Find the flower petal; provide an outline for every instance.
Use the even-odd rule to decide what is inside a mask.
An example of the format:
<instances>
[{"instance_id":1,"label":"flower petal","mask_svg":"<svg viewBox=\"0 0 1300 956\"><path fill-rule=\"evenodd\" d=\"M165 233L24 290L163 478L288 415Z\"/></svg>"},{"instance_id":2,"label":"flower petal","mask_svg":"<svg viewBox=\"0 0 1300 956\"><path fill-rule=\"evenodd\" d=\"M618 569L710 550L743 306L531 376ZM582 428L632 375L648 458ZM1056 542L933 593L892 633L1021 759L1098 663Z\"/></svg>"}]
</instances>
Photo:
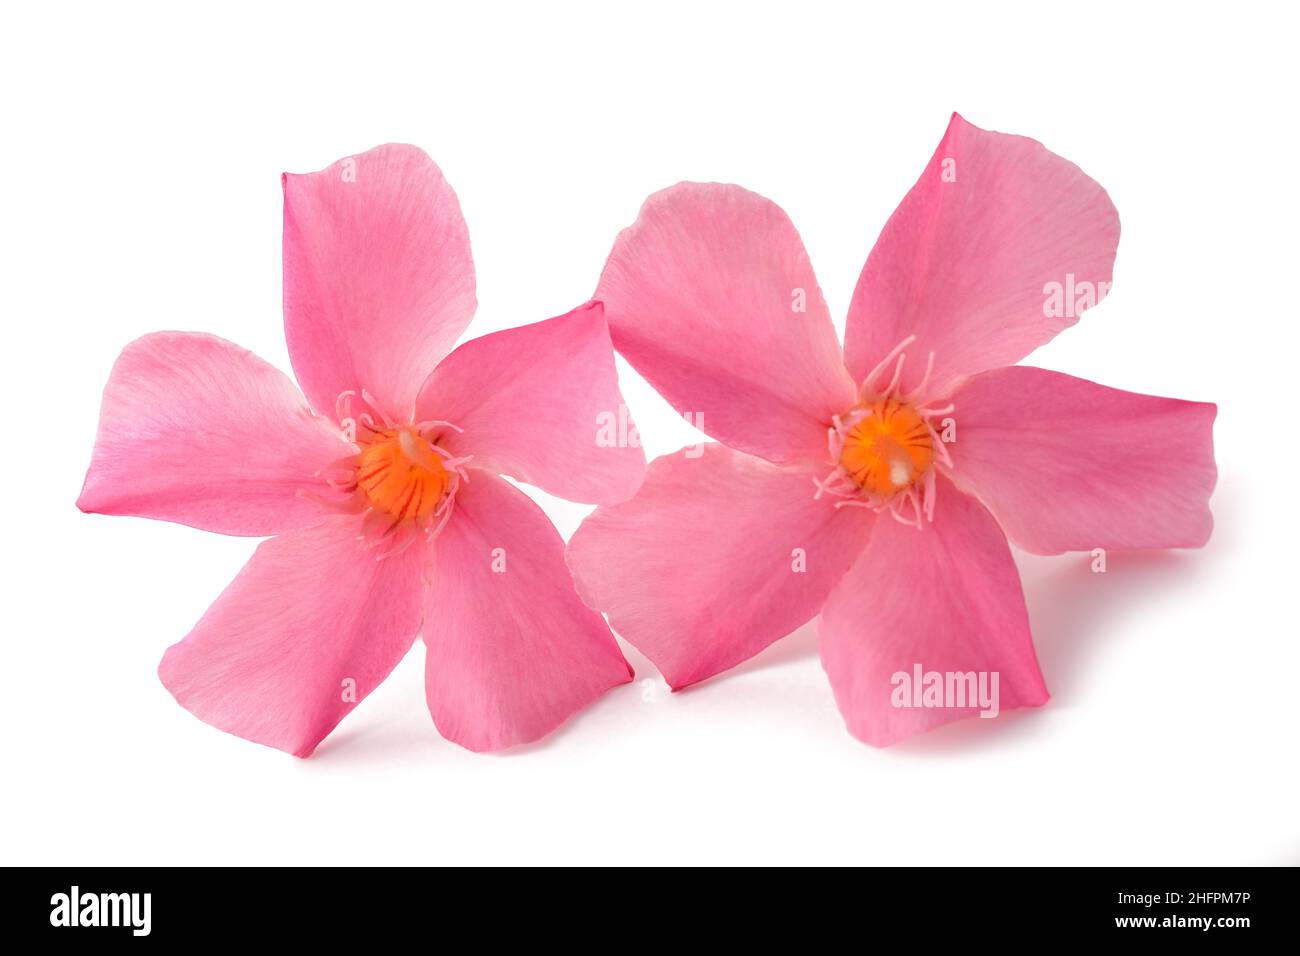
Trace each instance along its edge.
<instances>
[{"instance_id":1,"label":"flower petal","mask_svg":"<svg viewBox=\"0 0 1300 956\"><path fill-rule=\"evenodd\" d=\"M334 425L313 416L289 378L245 349L212 335L161 331L128 344L114 366L105 389L97 438L78 506L85 512L140 516L168 520L226 534L265 536L320 522L321 506L296 494L320 483L312 473L351 450Z\"/></svg>"},{"instance_id":2,"label":"flower petal","mask_svg":"<svg viewBox=\"0 0 1300 956\"><path fill-rule=\"evenodd\" d=\"M1207 542L1214 523L1207 504L1217 477L1211 437L1216 405L1125 392L1056 372L1029 367L1009 367L980 374L963 385L954 398L957 440L948 446L954 462L953 480L989 506L1012 541L1039 555L1097 548L1147 548L1200 547Z\"/></svg>"},{"instance_id":3,"label":"flower petal","mask_svg":"<svg viewBox=\"0 0 1300 956\"><path fill-rule=\"evenodd\" d=\"M884 746L921 731L980 712L981 706L923 708L894 706L895 674L912 675L917 664L926 672L987 675L986 689L992 691L992 673L997 672L997 706L1000 711L1044 704L1048 698L1034 652L1019 577L1004 536L987 510L941 477L935 519L921 531L887 519L877 522L865 551L829 597L819 623L821 655L839 707L851 733L871 745Z\"/></svg>"},{"instance_id":4,"label":"flower petal","mask_svg":"<svg viewBox=\"0 0 1300 956\"><path fill-rule=\"evenodd\" d=\"M496 476L476 471L458 493L455 513L435 542L435 567L425 614L427 704L442 735L475 752L489 751L531 742L543 737L610 688L631 681L632 673L605 622L578 599L563 557L563 541L542 510L524 494Z\"/></svg>"},{"instance_id":5,"label":"flower petal","mask_svg":"<svg viewBox=\"0 0 1300 956\"><path fill-rule=\"evenodd\" d=\"M608 330L600 303L590 303L563 316L482 336L461 345L430 375L417 402L417 420L448 420L464 431L448 431L440 441L454 454L473 455L473 466L513 477L570 500L597 503L622 501L634 493L644 475L645 459L636 435L619 390Z\"/></svg>"},{"instance_id":6,"label":"flower petal","mask_svg":"<svg viewBox=\"0 0 1300 956\"><path fill-rule=\"evenodd\" d=\"M705 444L698 458L683 452L655 459L638 494L628 502L599 509L586 519L571 539L567 556L586 603L607 613L614 630L654 662L674 690L705 679L744 661L815 616L829 593L865 544L874 516L862 508L835 508L833 499L816 499L811 472L777 466L716 444Z\"/></svg>"},{"instance_id":7,"label":"flower petal","mask_svg":"<svg viewBox=\"0 0 1300 956\"><path fill-rule=\"evenodd\" d=\"M160 679L183 707L218 729L304 757L387 676L409 649L420 626L422 592L421 561L428 553L418 547L380 560L358 545L355 517L333 517L317 527L266 540L186 638L168 649L159 668Z\"/></svg>"},{"instance_id":8,"label":"flower petal","mask_svg":"<svg viewBox=\"0 0 1300 956\"><path fill-rule=\"evenodd\" d=\"M468 234L456 197L437 166L420 149L404 145L387 145L342 160L317 173L283 176L284 204L283 269L286 338L295 373L313 407L321 414L332 414L341 391L367 389L383 412L395 420L408 421L419 387L469 323L476 306L474 273Z\"/></svg>"},{"instance_id":9,"label":"flower petal","mask_svg":"<svg viewBox=\"0 0 1300 956\"><path fill-rule=\"evenodd\" d=\"M956 115L924 173L890 218L864 266L851 303L846 331L846 363L858 382L907 336L915 335L901 382L914 388L925 369L927 352L936 353L929 394L944 396L963 376L1014 363L1076 321L1081 311L1108 291L1120 229L1117 213L1105 191L1078 168L1031 139L981 130ZM1062 286L1060 310L1049 299L1049 283Z\"/></svg>"},{"instance_id":10,"label":"flower petal","mask_svg":"<svg viewBox=\"0 0 1300 956\"><path fill-rule=\"evenodd\" d=\"M826 429L831 417L852 405L855 395L829 315L799 235L785 213L771 201L733 185L684 183L652 195L643 206L638 221L619 235L602 274L596 297L605 303L615 346L665 398L706 433L735 448L776 461L825 456Z\"/></svg>"}]
</instances>

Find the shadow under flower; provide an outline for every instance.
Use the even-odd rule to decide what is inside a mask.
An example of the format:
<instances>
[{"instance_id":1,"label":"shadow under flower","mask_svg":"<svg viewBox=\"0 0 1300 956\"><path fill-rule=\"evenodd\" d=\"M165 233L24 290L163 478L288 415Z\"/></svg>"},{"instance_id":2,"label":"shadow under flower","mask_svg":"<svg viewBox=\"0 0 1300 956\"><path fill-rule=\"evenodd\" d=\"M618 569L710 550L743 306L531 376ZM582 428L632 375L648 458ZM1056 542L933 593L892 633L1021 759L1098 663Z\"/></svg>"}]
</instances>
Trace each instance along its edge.
<instances>
[{"instance_id":1,"label":"shadow under flower","mask_svg":"<svg viewBox=\"0 0 1300 956\"><path fill-rule=\"evenodd\" d=\"M1069 555L1052 558L1019 556L1032 631L1041 669L1055 700L1068 699L1085 664L1084 644L1094 648L1111 639L1120 624L1140 606L1161 600L1170 592L1180 590L1196 580L1203 564L1201 552L1173 551L1113 551L1106 555L1106 572L1094 573L1091 555Z\"/></svg>"},{"instance_id":2,"label":"shadow under flower","mask_svg":"<svg viewBox=\"0 0 1300 956\"><path fill-rule=\"evenodd\" d=\"M1142 605L1162 599L1162 595L1187 587L1199 574L1202 552L1172 551L1111 551L1105 556L1106 572L1095 572L1092 554L1041 556L1016 553L1039 665L1052 697L1044 708L1024 708L1005 712L993 720L966 719L914 736L887 749L891 752L908 755L947 755L978 748L1007 744L1039 733L1049 725L1041 711L1070 707L1082 671L1117 630L1120 623Z\"/></svg>"},{"instance_id":3,"label":"shadow under flower","mask_svg":"<svg viewBox=\"0 0 1300 956\"><path fill-rule=\"evenodd\" d=\"M587 707L572 715L556 729L536 741L500 750L478 754L442 737L432 721L421 697L417 706L400 710L388 707L366 719L345 722L329 735L306 762L313 764L342 763L386 763L396 759L420 759L434 761L461 758L510 758L544 751L561 742L584 721L609 722L623 719L613 712L616 698L630 689L625 685L620 685L607 691ZM404 692L402 701L394 701L395 705L412 704Z\"/></svg>"},{"instance_id":4,"label":"shadow under flower","mask_svg":"<svg viewBox=\"0 0 1300 956\"><path fill-rule=\"evenodd\" d=\"M1070 706L1082 673L1124 621L1140 607L1193 584L1207 565L1208 551L1112 551L1106 554L1106 572L1094 572L1094 557L1086 552L1046 557L1016 552L1037 656L1051 695L1046 710ZM422 706L414 717L387 709L369 719L344 724L320 745L310 763L387 761L393 758L447 759L448 755L475 756L440 737ZM1007 745L1043 732L1048 723L1038 707L1006 711L993 720L968 719L956 721L885 748L882 752L909 756L944 756ZM637 707L620 706L619 700L651 680L668 692L654 666L628 644L619 642L637 672L633 687L616 687L541 740L491 754L506 758L534 754L564 742L579 724L620 724L617 733L634 733L640 713ZM813 619L735 668L676 692L693 697L699 689L716 683L809 661L818 656L817 619Z\"/></svg>"},{"instance_id":5,"label":"shadow under flower","mask_svg":"<svg viewBox=\"0 0 1300 956\"><path fill-rule=\"evenodd\" d=\"M1043 557L1016 552L1038 661L1052 696L1047 710L1070 705L1082 669L1120 624L1141 606L1187 586L1198 577L1204 562L1204 551L1110 551L1105 557L1105 573L1093 571L1095 558L1087 552ZM1046 724L1036 707L1006 711L993 720L965 719L917 735L885 749L900 754L950 754L1006 744L1038 733ZM737 667L677 692L692 695L699 689L719 682L810 660L818 656L817 623L815 618Z\"/></svg>"}]
</instances>

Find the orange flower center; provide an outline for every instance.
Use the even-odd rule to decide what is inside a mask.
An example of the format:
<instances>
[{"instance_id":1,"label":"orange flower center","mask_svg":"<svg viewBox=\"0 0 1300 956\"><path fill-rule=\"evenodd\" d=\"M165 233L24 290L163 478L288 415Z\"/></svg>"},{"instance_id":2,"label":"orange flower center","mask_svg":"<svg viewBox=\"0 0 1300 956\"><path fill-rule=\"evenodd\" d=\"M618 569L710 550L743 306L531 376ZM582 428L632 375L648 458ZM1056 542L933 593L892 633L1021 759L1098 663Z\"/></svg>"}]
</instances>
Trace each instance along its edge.
<instances>
[{"instance_id":1,"label":"orange flower center","mask_svg":"<svg viewBox=\"0 0 1300 956\"><path fill-rule=\"evenodd\" d=\"M424 519L434 512L447 490L450 479L441 457L427 440L410 426L378 430L360 452L356 483L371 508L392 518L395 522Z\"/></svg>"},{"instance_id":2,"label":"orange flower center","mask_svg":"<svg viewBox=\"0 0 1300 956\"><path fill-rule=\"evenodd\" d=\"M849 428L845 435L839 464L863 489L887 499L917 481L931 465L935 454L930 431L924 418L911 407L893 398L884 398L862 406L864 413Z\"/></svg>"}]
</instances>

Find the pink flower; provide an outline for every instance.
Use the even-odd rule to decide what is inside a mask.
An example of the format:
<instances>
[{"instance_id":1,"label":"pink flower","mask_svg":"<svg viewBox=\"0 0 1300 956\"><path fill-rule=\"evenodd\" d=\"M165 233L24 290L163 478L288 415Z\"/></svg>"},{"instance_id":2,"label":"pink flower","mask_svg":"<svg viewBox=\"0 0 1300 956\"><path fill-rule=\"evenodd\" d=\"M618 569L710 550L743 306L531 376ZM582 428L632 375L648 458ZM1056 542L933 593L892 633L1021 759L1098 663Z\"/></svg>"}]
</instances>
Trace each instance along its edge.
<instances>
[{"instance_id":1,"label":"pink flower","mask_svg":"<svg viewBox=\"0 0 1300 956\"><path fill-rule=\"evenodd\" d=\"M1130 393L1014 363L1069 325L1108 290L1119 231L1118 215L1101 186L1033 140L980 130L955 115L928 167L889 221L866 262L851 303L842 352L799 235L780 207L737 186L685 183L653 195L616 242L599 284L616 348L670 401L721 443L656 459L634 499L598 509L573 536L567 554L582 596L679 689L733 667L819 614L820 655L849 730L868 743L882 746L981 708L898 706L896 674L998 673L1001 710L1047 702L1008 537L1027 551L1049 554L1078 549L1201 547L1213 527L1207 503L1217 476L1210 443L1215 406Z\"/></svg>"},{"instance_id":2,"label":"pink flower","mask_svg":"<svg viewBox=\"0 0 1300 956\"><path fill-rule=\"evenodd\" d=\"M610 687L630 681L631 672L604 621L579 601L564 561L562 540L539 507L497 474L506 474L577 502L610 503L630 496L645 472L641 450L597 442L597 417L621 404L603 307L594 302L557 318L484 336L449 352L476 310L475 285L468 235L455 195L434 163L417 148L389 144L312 174L284 176L284 322L291 360L307 401L284 374L230 342L201 333L157 332L127 346L109 376L92 462L78 504L83 511L151 517L227 534L274 537L266 541L185 639L167 650L158 672L182 706L219 729L305 757L392 670L424 628L428 706L442 735L472 750L485 751L537 740Z\"/></svg>"}]
</instances>

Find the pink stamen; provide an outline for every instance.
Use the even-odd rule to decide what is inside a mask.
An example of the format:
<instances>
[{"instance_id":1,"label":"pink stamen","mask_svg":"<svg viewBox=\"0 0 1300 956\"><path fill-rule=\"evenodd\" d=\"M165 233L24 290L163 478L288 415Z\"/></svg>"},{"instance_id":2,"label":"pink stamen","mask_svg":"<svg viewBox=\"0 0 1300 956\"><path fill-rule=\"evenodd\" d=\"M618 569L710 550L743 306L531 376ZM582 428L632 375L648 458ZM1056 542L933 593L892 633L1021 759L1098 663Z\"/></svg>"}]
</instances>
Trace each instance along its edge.
<instances>
[{"instance_id":1,"label":"pink stamen","mask_svg":"<svg viewBox=\"0 0 1300 956\"><path fill-rule=\"evenodd\" d=\"M936 455L946 467L952 468L952 461L946 449L946 443L943 441L930 421L926 419L925 423L931 439L932 445Z\"/></svg>"},{"instance_id":2,"label":"pink stamen","mask_svg":"<svg viewBox=\"0 0 1300 956\"><path fill-rule=\"evenodd\" d=\"M888 385L883 392L883 397L888 397L892 395L898 387L901 379L902 370L905 362L906 356L906 352L901 352L897 358L893 375Z\"/></svg>"},{"instance_id":3,"label":"pink stamen","mask_svg":"<svg viewBox=\"0 0 1300 956\"><path fill-rule=\"evenodd\" d=\"M421 434L435 427L443 427L450 428L458 433L463 433L464 429L450 422L441 420L429 420L418 423L414 427L417 433Z\"/></svg>"},{"instance_id":4,"label":"pink stamen","mask_svg":"<svg viewBox=\"0 0 1300 956\"><path fill-rule=\"evenodd\" d=\"M360 393L362 398L370 407L374 411L378 414L383 421L386 428L392 428L396 427L395 423L391 421L373 398L368 391L363 388Z\"/></svg>"},{"instance_id":5,"label":"pink stamen","mask_svg":"<svg viewBox=\"0 0 1300 956\"><path fill-rule=\"evenodd\" d=\"M919 384L901 400L908 404L915 404L915 400L924 393L924 391L930 380L933 371L935 359L935 354L932 350L928 355L927 363L925 371Z\"/></svg>"},{"instance_id":6,"label":"pink stamen","mask_svg":"<svg viewBox=\"0 0 1300 956\"><path fill-rule=\"evenodd\" d=\"M875 368L874 367L863 380L862 387L864 391L869 391L876 377L909 345L916 339L916 335L910 335L901 342L884 357Z\"/></svg>"}]
</instances>

